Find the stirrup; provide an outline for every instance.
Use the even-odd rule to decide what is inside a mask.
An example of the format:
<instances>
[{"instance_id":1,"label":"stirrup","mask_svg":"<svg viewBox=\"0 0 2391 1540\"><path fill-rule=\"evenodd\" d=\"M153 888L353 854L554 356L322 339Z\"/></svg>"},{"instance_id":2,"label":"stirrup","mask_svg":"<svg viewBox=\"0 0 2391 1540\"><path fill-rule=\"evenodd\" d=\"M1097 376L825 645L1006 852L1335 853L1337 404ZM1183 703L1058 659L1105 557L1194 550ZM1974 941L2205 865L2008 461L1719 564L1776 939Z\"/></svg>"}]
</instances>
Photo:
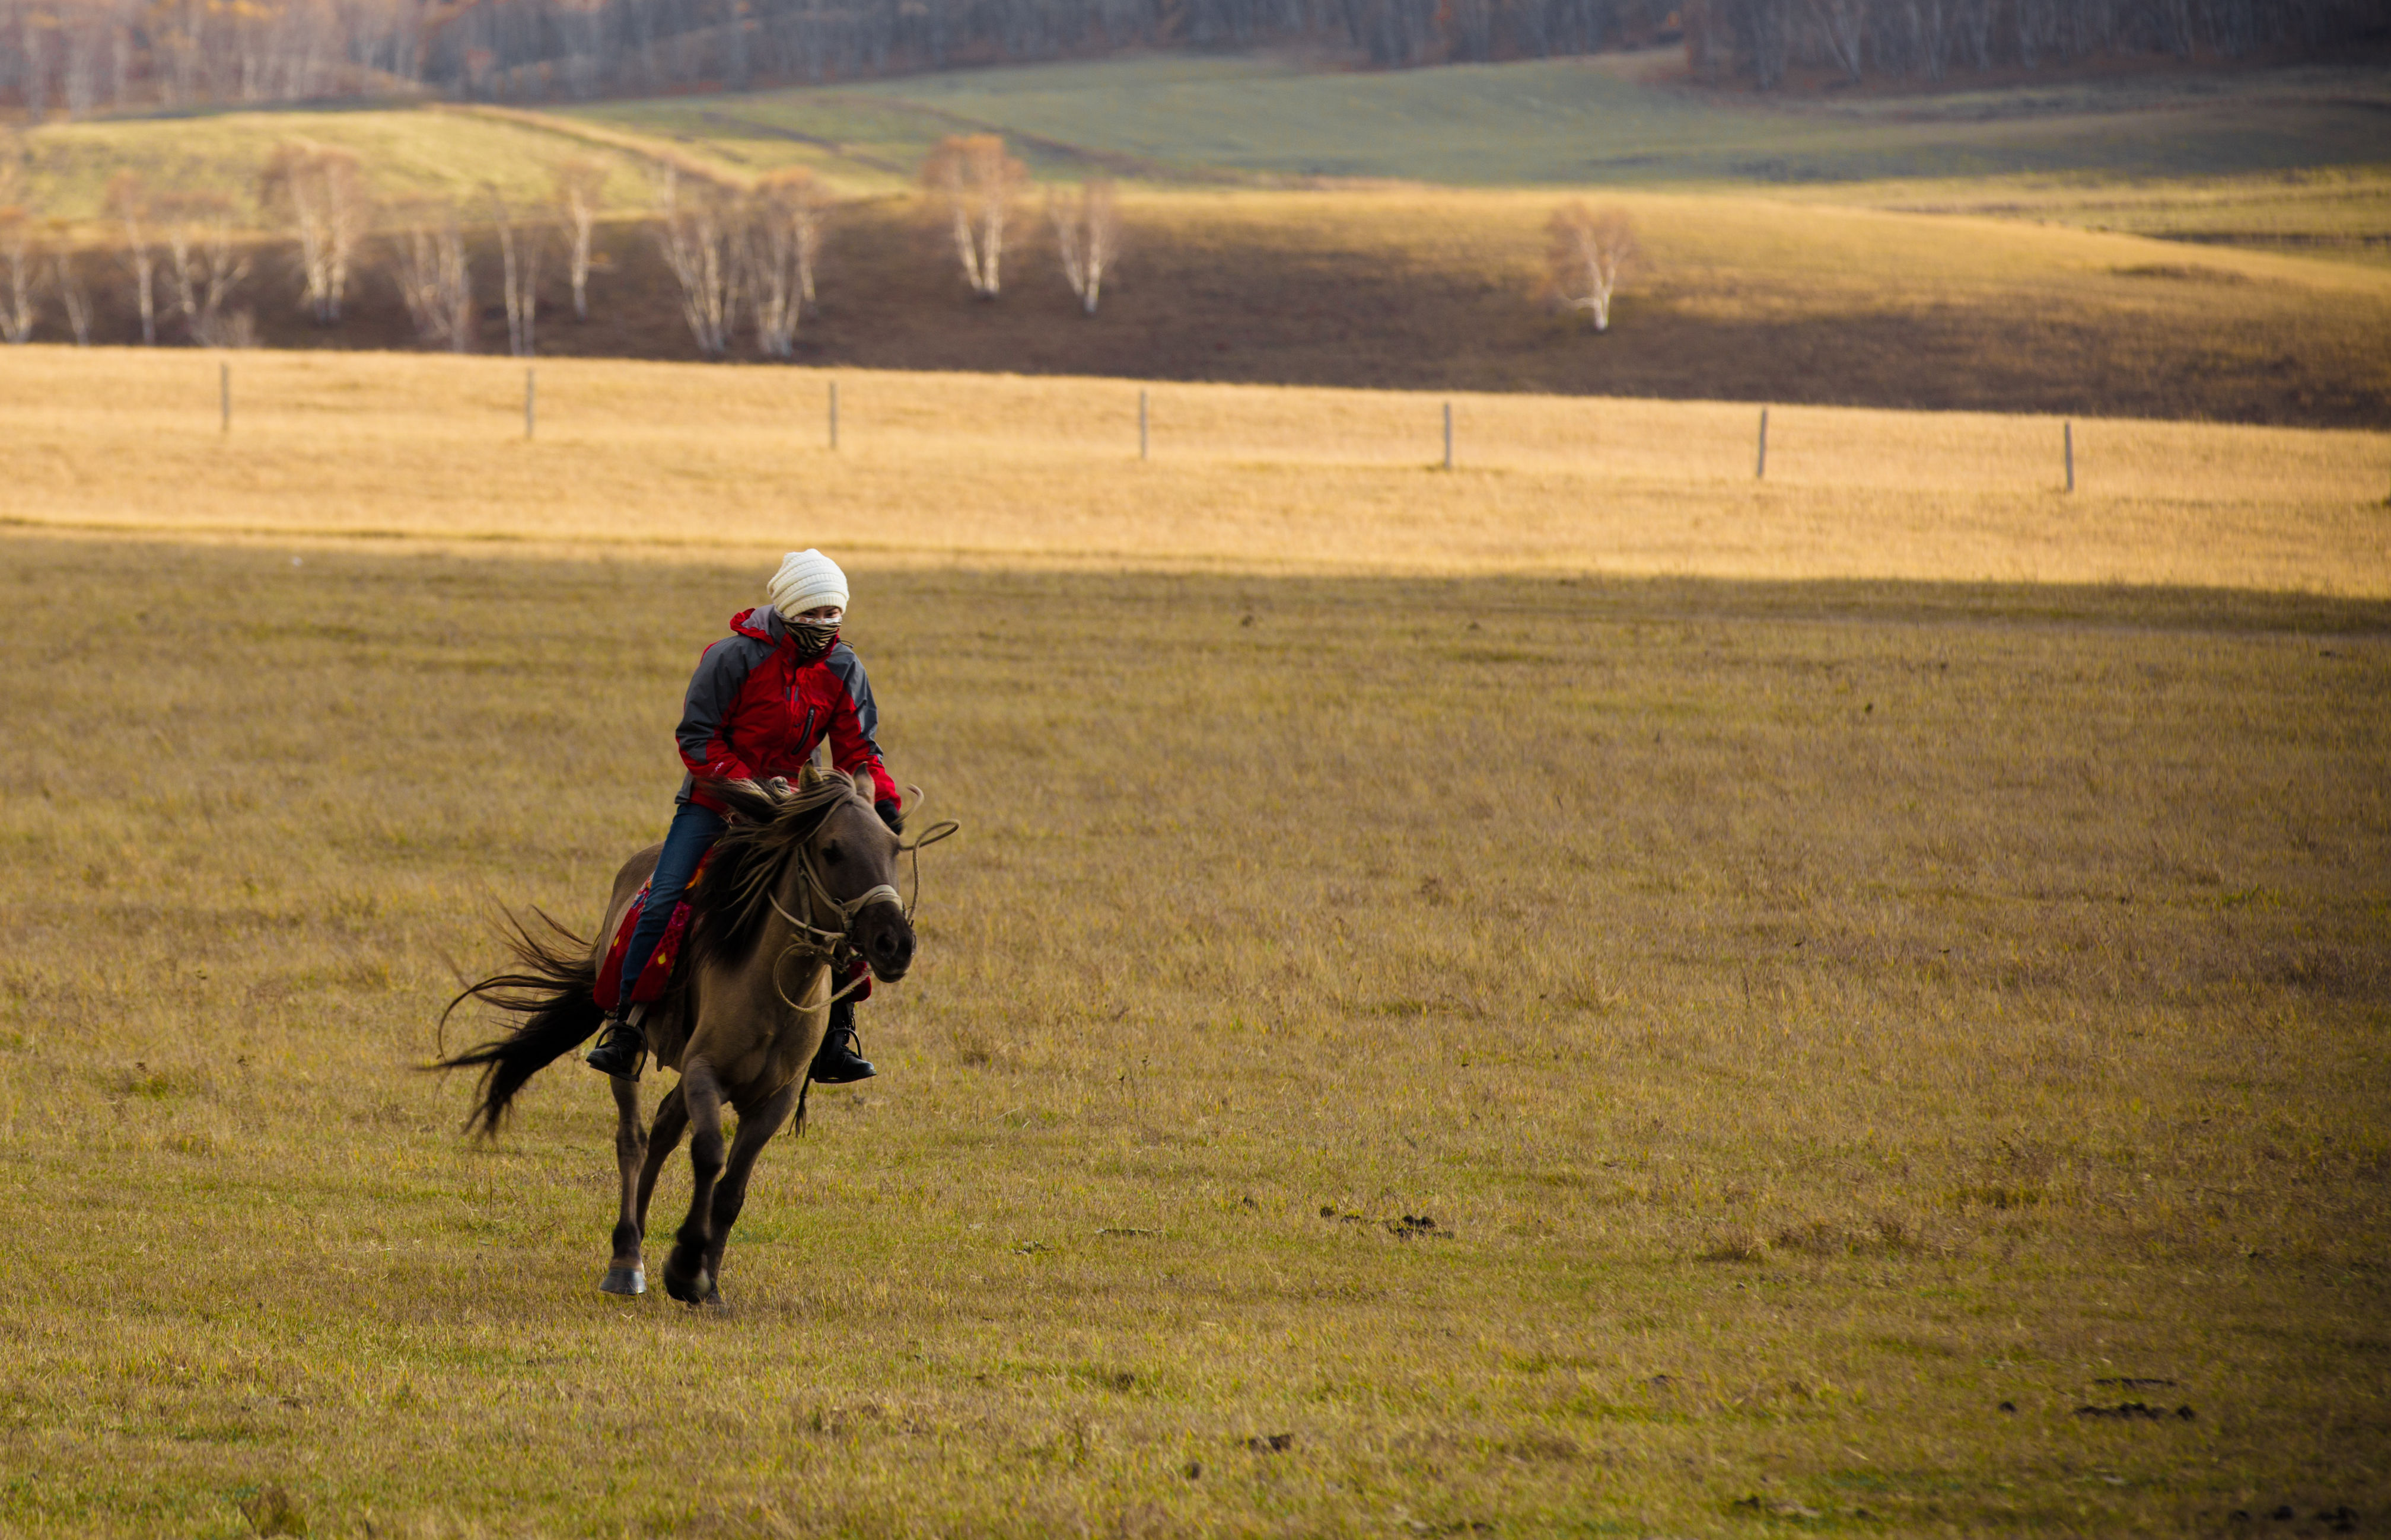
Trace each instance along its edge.
<instances>
[{"instance_id":1,"label":"stirrup","mask_svg":"<svg viewBox=\"0 0 2391 1540\"><path fill-rule=\"evenodd\" d=\"M649 1050L640 1024L646 1013L645 1004L634 1004L621 1013L608 1016L597 1043L585 1057L585 1062L609 1075L638 1081L643 1072ZM625 1037L629 1039L629 1052L627 1057L623 1051Z\"/></svg>"}]
</instances>

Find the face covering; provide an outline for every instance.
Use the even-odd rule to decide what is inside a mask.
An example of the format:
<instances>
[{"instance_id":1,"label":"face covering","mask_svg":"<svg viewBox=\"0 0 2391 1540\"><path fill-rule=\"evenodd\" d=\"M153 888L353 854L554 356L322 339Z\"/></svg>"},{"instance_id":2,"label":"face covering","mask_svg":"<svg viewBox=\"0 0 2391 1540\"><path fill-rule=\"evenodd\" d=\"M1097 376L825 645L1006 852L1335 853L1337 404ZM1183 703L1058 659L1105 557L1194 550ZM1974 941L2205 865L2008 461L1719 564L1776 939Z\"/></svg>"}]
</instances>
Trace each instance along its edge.
<instances>
[{"instance_id":1,"label":"face covering","mask_svg":"<svg viewBox=\"0 0 2391 1540\"><path fill-rule=\"evenodd\" d=\"M800 650L809 657L823 651L835 640L843 620L821 621L794 620L783 617L783 622L794 636Z\"/></svg>"}]
</instances>

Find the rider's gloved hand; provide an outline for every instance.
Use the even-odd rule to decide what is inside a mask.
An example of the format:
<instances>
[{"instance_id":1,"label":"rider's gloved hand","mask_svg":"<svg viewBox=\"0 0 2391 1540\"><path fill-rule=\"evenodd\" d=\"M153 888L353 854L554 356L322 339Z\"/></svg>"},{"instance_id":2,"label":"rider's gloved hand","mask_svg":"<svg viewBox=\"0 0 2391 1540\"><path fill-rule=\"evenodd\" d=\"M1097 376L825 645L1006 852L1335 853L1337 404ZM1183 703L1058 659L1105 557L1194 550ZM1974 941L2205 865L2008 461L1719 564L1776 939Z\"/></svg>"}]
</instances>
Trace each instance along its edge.
<instances>
[{"instance_id":1,"label":"rider's gloved hand","mask_svg":"<svg viewBox=\"0 0 2391 1540\"><path fill-rule=\"evenodd\" d=\"M896 800L885 800L874 804L876 811L892 832L901 835L904 828L904 815L900 805Z\"/></svg>"}]
</instances>

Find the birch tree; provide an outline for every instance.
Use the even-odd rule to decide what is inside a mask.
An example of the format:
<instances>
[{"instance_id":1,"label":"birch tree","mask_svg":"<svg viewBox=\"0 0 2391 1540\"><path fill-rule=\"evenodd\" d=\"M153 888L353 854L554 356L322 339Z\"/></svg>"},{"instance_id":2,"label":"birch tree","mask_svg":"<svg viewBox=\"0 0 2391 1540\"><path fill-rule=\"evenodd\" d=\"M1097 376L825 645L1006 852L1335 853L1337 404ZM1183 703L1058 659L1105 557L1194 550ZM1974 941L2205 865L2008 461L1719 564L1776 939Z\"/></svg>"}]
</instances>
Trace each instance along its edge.
<instances>
[{"instance_id":1,"label":"birch tree","mask_svg":"<svg viewBox=\"0 0 2391 1540\"><path fill-rule=\"evenodd\" d=\"M924 161L922 179L937 199L946 219L968 285L980 298L993 300L1000 293L1002 259L1014 201L1027 174L1021 161L1006 154L1002 139L996 135L948 135Z\"/></svg>"},{"instance_id":2,"label":"birch tree","mask_svg":"<svg viewBox=\"0 0 2391 1540\"><path fill-rule=\"evenodd\" d=\"M297 142L284 142L270 151L259 182L260 209L289 225L299 243L303 296L317 325L338 324L355 252L371 224L370 203L358 158L345 150Z\"/></svg>"},{"instance_id":3,"label":"birch tree","mask_svg":"<svg viewBox=\"0 0 2391 1540\"><path fill-rule=\"evenodd\" d=\"M420 341L459 353L470 352L474 332L472 275L458 212L454 205L415 205L401 211L396 228L389 237L394 278Z\"/></svg>"},{"instance_id":4,"label":"birch tree","mask_svg":"<svg viewBox=\"0 0 2391 1540\"><path fill-rule=\"evenodd\" d=\"M545 229L543 223L528 220L518 222L495 186L486 190L494 213L494 225L500 248L504 305L508 322L510 351L513 356L531 357L534 353L536 293Z\"/></svg>"},{"instance_id":5,"label":"birch tree","mask_svg":"<svg viewBox=\"0 0 2391 1540\"><path fill-rule=\"evenodd\" d=\"M6 268L6 291L5 306L0 306L0 340L11 345L28 342L38 320L36 294L39 257L33 214L22 205L0 206L0 268Z\"/></svg>"},{"instance_id":6,"label":"birch tree","mask_svg":"<svg viewBox=\"0 0 2391 1540\"><path fill-rule=\"evenodd\" d=\"M76 346L89 346L92 317L89 293L83 282L74 253L67 242L68 228L65 221L52 223L51 261L51 279L66 315Z\"/></svg>"},{"instance_id":7,"label":"birch tree","mask_svg":"<svg viewBox=\"0 0 2391 1540\"><path fill-rule=\"evenodd\" d=\"M568 267L575 320L588 320L588 276L589 272L595 224L608 175L606 164L588 158L566 161L556 168L554 177L557 206L567 246Z\"/></svg>"},{"instance_id":8,"label":"birch tree","mask_svg":"<svg viewBox=\"0 0 2391 1540\"><path fill-rule=\"evenodd\" d=\"M1056 235L1058 253L1065 276L1073 293L1079 299L1084 314L1092 316L1097 312L1104 277L1118 251L1118 225L1114 189L1109 181L1095 179L1082 184L1075 196L1050 192L1046 208Z\"/></svg>"},{"instance_id":9,"label":"birch tree","mask_svg":"<svg viewBox=\"0 0 2391 1540\"><path fill-rule=\"evenodd\" d=\"M1639 252L1632 223L1623 212L1614 209L1594 212L1581 201L1572 201L1557 210L1547 223L1547 263L1551 290L1557 304L1584 314L1593 331L1608 331L1612 298L1618 284Z\"/></svg>"},{"instance_id":10,"label":"birch tree","mask_svg":"<svg viewBox=\"0 0 2391 1540\"><path fill-rule=\"evenodd\" d=\"M118 224L122 234L125 265L134 278L136 304L144 346L156 344L156 281L159 255L149 188L138 173L126 169L116 173L108 185L105 201L107 212Z\"/></svg>"},{"instance_id":11,"label":"birch tree","mask_svg":"<svg viewBox=\"0 0 2391 1540\"><path fill-rule=\"evenodd\" d=\"M659 245L678 285L684 317L703 357L718 358L727 350L735 302L743 210L727 189L702 180L684 185L676 169L667 166L660 187Z\"/></svg>"},{"instance_id":12,"label":"birch tree","mask_svg":"<svg viewBox=\"0 0 2391 1540\"><path fill-rule=\"evenodd\" d=\"M250 271L249 256L235 244L236 217L232 201L221 195L202 192L179 194L162 201L163 225L177 303L189 340L204 347L236 342L246 328L226 321L223 304Z\"/></svg>"}]
</instances>

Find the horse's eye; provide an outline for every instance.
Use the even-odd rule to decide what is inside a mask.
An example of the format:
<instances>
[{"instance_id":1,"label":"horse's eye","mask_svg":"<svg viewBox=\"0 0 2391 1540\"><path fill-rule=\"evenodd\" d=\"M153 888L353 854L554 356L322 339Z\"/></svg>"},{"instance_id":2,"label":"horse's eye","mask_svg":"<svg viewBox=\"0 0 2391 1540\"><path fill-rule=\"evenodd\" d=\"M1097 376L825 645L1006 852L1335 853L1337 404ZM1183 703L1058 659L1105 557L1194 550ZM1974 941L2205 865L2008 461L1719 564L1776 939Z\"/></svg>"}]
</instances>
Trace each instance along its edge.
<instances>
[{"instance_id":1,"label":"horse's eye","mask_svg":"<svg viewBox=\"0 0 2391 1540\"><path fill-rule=\"evenodd\" d=\"M835 864L841 860L841 852L837 843L832 842L824 847L824 858L827 863Z\"/></svg>"}]
</instances>

